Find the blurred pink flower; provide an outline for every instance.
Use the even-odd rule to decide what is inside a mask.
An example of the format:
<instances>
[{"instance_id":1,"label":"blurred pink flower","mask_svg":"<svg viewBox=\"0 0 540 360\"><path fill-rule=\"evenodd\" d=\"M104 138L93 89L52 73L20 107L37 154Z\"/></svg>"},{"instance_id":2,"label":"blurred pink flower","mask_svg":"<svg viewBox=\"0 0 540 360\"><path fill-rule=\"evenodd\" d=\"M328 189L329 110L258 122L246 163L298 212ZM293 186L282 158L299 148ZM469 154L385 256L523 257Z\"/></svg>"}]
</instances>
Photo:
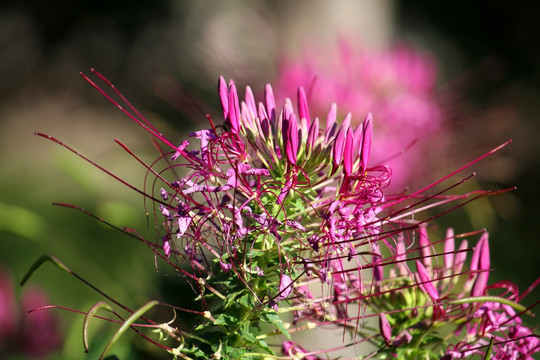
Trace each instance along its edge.
<instances>
[{"instance_id":1,"label":"blurred pink flower","mask_svg":"<svg viewBox=\"0 0 540 360\"><path fill-rule=\"evenodd\" d=\"M372 148L372 165L387 164L392 168L394 176L392 177L393 189L400 190L428 172L431 164L429 155L435 147L442 146L440 134L443 124L441 111L434 92L437 74L437 66L432 58L422 55L412 48L402 45L383 52L374 52L356 45L351 42L342 42L338 51L305 49L301 58L283 58L280 63L276 89L276 96L281 97L290 93L300 86L304 86L307 90L307 95L312 111L319 112L337 101L341 108L356 114L373 113L374 123L373 142L378 145Z\"/></svg>"},{"instance_id":2,"label":"blurred pink flower","mask_svg":"<svg viewBox=\"0 0 540 360\"><path fill-rule=\"evenodd\" d=\"M50 354L61 347L62 343L61 337L58 331L57 318L50 312L45 310L28 313L29 310L35 309L49 304L47 295L41 290L35 287L25 289L22 294L22 306L18 307L14 291L14 286L11 275L7 270L0 269L0 355L7 355L24 354L30 358L43 358Z\"/></svg>"},{"instance_id":3,"label":"blurred pink flower","mask_svg":"<svg viewBox=\"0 0 540 360\"><path fill-rule=\"evenodd\" d=\"M35 287L30 287L23 292L22 297L22 303L23 313L21 319L20 340L27 355L37 357L42 357L60 348L62 344L62 338L58 331L58 318L50 311L45 310L28 313L29 310L35 309L49 304L48 296L42 290Z\"/></svg>"},{"instance_id":4,"label":"blurred pink flower","mask_svg":"<svg viewBox=\"0 0 540 360\"><path fill-rule=\"evenodd\" d=\"M15 298L13 290L13 283L11 277L7 272L0 268L0 343L4 343L3 339L7 338L13 335L15 331L15 327L17 322Z\"/></svg>"}]
</instances>

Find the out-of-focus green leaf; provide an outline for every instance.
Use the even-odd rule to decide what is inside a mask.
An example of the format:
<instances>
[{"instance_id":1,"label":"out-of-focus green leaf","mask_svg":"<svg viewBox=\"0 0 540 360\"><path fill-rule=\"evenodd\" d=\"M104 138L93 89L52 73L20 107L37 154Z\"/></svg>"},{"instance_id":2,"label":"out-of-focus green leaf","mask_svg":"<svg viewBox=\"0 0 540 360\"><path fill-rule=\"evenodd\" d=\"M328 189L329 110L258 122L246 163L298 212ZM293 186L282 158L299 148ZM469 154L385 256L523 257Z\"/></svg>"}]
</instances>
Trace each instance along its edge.
<instances>
[{"instance_id":1,"label":"out-of-focus green leaf","mask_svg":"<svg viewBox=\"0 0 540 360\"><path fill-rule=\"evenodd\" d=\"M11 232L23 237L38 241L42 238L44 233L46 233L46 222L41 216L36 213L22 207L0 203L0 232L2 230Z\"/></svg>"}]
</instances>

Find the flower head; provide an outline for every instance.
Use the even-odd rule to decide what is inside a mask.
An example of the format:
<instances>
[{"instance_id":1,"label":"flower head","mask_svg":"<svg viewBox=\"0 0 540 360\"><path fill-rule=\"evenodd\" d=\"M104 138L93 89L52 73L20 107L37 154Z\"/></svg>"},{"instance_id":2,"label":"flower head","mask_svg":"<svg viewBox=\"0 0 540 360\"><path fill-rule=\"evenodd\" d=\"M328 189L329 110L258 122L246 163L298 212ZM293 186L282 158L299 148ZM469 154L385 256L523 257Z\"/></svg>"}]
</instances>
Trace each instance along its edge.
<instances>
[{"instance_id":1,"label":"flower head","mask_svg":"<svg viewBox=\"0 0 540 360\"><path fill-rule=\"evenodd\" d=\"M270 85L266 86L263 101L256 103L251 88L247 87L242 101L234 82L219 78L218 89L224 124L189 134L195 140L175 146L156 131L155 136L171 148L171 153L162 155L167 164L163 170L148 169L157 177L153 187L157 195L147 194L155 201L160 218L161 242L156 247L167 262L180 270L180 263L187 262L192 270L188 277L198 283L198 296L208 302L218 300L222 303L211 312L216 321L199 325L200 332L216 332L222 344L231 344L237 336L246 337L239 327L220 328L240 312L245 314L243 320L251 330L262 321L272 324L285 336L290 336L278 314L290 302L309 299L310 290L302 284L318 279L321 283L334 289L336 301L340 299L339 291L348 292L352 276L345 273L355 257L358 239L366 239L380 231L381 223L377 216L384 201L383 189L388 179L387 167L369 167L373 121L371 114L355 127L351 126L351 113L338 122L336 104L332 105L326 116L326 127L321 125L318 117L311 117L304 88L297 91L298 106L295 110L289 98L278 108ZM339 303L327 309L323 302L313 301L309 311L295 311L296 322L316 315L318 321L327 321L330 314L347 319L346 309ZM297 358L301 348L286 345L286 353ZM247 347L267 350L260 340L253 339ZM228 296L221 295L222 284L227 284ZM378 242L365 242L376 251ZM230 304L229 297L246 300ZM186 349L205 345L190 343Z\"/></svg>"},{"instance_id":2,"label":"flower head","mask_svg":"<svg viewBox=\"0 0 540 360\"><path fill-rule=\"evenodd\" d=\"M287 359L314 359L339 356L339 351L368 341L378 349L369 357L420 357L428 359L485 352L489 337L498 336L494 348L508 355L507 344L525 349L534 348L534 332L522 324L520 316L527 312L519 303L517 289L507 283L488 285L487 276L490 266L487 233L483 233L473 251L464 239L456 251L454 240L480 233L456 234L449 230L446 240L432 241L428 235L428 223L439 215L420 221L415 215L440 204L464 205L463 199L491 194L483 191L452 196L445 192L466 181L469 177L434 195L427 193L438 184L496 150L492 151L442 179L409 195L385 196L390 174L387 166L373 166L371 160L375 120L369 112L356 126L351 113L338 120L337 104L330 105L324 126L309 105L305 89L298 88L296 110L290 98L276 103L271 85L266 86L262 100L258 102L248 86L242 101L234 82L219 78L218 91L224 125L217 125L210 119L210 128L190 133L191 140L175 145L136 112L120 108L168 148L153 165L146 165L122 144L118 143L144 165L153 178L140 190L97 166L152 201L159 235L155 241L146 240L127 229L122 230L147 244L164 263L172 267L194 290L192 308L186 309L170 304L171 309L198 317L196 323L188 332L144 318L148 323L177 342L177 347L155 343L183 359L215 358L234 359L266 358L281 351ZM351 340L337 347L306 351L296 338L297 332L322 330L328 328L351 333ZM440 336L439 330L446 326L458 340ZM371 317L379 318L379 328L369 323ZM491 295L492 290L505 288L507 293ZM469 251L473 256L469 267L465 262ZM108 83L98 72L96 76Z\"/></svg>"}]
</instances>

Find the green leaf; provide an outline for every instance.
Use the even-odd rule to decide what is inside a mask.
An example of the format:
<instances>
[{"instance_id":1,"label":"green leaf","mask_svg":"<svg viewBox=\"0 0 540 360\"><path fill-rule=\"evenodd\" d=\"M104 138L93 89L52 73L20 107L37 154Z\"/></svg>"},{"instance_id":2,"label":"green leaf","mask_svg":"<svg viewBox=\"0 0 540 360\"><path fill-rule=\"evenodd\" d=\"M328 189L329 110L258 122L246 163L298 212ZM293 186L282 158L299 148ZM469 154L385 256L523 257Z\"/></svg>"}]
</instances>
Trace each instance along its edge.
<instances>
[{"instance_id":1,"label":"green leaf","mask_svg":"<svg viewBox=\"0 0 540 360\"><path fill-rule=\"evenodd\" d=\"M99 309L103 308L111 312L113 312L113 310L110 305L103 301L100 301L92 306L87 313L84 319L83 324L83 345L86 353L87 351L88 353L88 329L90 321L95 315L95 314Z\"/></svg>"},{"instance_id":2,"label":"green leaf","mask_svg":"<svg viewBox=\"0 0 540 360\"><path fill-rule=\"evenodd\" d=\"M206 353L198 347L195 346L189 349L184 348L180 351L184 354L192 357L204 359L207 359L208 357Z\"/></svg>"},{"instance_id":3,"label":"green leaf","mask_svg":"<svg viewBox=\"0 0 540 360\"><path fill-rule=\"evenodd\" d=\"M262 316L263 320L264 320L272 324L277 327L278 330L290 340L291 340L291 336L280 317L274 312L269 312L267 313L263 313Z\"/></svg>"},{"instance_id":4,"label":"green leaf","mask_svg":"<svg viewBox=\"0 0 540 360\"><path fill-rule=\"evenodd\" d=\"M218 317L214 323L214 325L221 325L229 327L238 325L239 319L236 317L229 314L223 313L218 316Z\"/></svg>"},{"instance_id":5,"label":"green leaf","mask_svg":"<svg viewBox=\"0 0 540 360\"><path fill-rule=\"evenodd\" d=\"M226 343L224 343L222 347L222 355L223 353L225 359L231 359L231 360L235 359L239 359L243 358L243 356L247 351L247 350L243 348L239 348L234 346L230 346Z\"/></svg>"},{"instance_id":6,"label":"green leaf","mask_svg":"<svg viewBox=\"0 0 540 360\"><path fill-rule=\"evenodd\" d=\"M238 299L238 303L247 308L252 309L254 305L253 296L249 293L250 294L245 294Z\"/></svg>"},{"instance_id":7,"label":"green leaf","mask_svg":"<svg viewBox=\"0 0 540 360\"><path fill-rule=\"evenodd\" d=\"M20 284L22 287L25 283L32 275L44 262L49 261L59 268L71 274L73 274L72 270L70 269L64 264L56 257L52 255L46 254L48 255L43 255L34 262L23 278L23 279Z\"/></svg>"},{"instance_id":8,"label":"green leaf","mask_svg":"<svg viewBox=\"0 0 540 360\"><path fill-rule=\"evenodd\" d=\"M40 215L22 207L0 203L0 230L4 230L12 232L20 236L38 241L44 238L42 234L46 233L47 225L44 219Z\"/></svg>"},{"instance_id":9,"label":"green leaf","mask_svg":"<svg viewBox=\"0 0 540 360\"><path fill-rule=\"evenodd\" d=\"M241 327L240 330L240 334L243 339L244 340L250 345L255 344L257 341L257 339L250 331L249 323L245 322L244 322Z\"/></svg>"},{"instance_id":10,"label":"green leaf","mask_svg":"<svg viewBox=\"0 0 540 360\"><path fill-rule=\"evenodd\" d=\"M135 322L135 320L141 316L150 309L160 302L153 300L147 303L140 308L135 311L130 317L128 317L108 342L99 359L103 360L105 356L110 350L112 347L129 327Z\"/></svg>"},{"instance_id":11,"label":"green leaf","mask_svg":"<svg viewBox=\"0 0 540 360\"><path fill-rule=\"evenodd\" d=\"M274 352L264 340L260 339L258 339L257 344L259 346L270 354L274 355L275 354Z\"/></svg>"}]
</instances>

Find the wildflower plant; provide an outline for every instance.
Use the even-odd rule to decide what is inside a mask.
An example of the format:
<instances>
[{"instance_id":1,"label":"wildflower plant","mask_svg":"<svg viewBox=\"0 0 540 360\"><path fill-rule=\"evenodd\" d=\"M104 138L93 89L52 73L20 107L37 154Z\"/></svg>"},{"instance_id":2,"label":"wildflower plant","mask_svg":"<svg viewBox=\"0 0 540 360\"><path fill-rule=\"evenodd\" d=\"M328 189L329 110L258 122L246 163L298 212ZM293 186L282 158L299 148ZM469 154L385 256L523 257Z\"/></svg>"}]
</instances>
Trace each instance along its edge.
<instances>
[{"instance_id":1,"label":"wildflower plant","mask_svg":"<svg viewBox=\"0 0 540 360\"><path fill-rule=\"evenodd\" d=\"M262 101L257 102L249 86L241 102L234 82L219 78L218 91L224 121L221 125L208 118L211 127L191 133L180 145L168 139L150 123L100 74L92 69L93 76L111 89L110 93L84 74L86 80L153 136L161 156L148 165L119 140L114 140L148 171L143 190L135 187L82 155L76 154L136 191L152 204L157 233L156 239L146 239L133 229L117 227L74 205L58 204L78 209L145 243L160 261L158 267L168 266L193 289L191 307L185 308L152 300L138 309L130 309L100 291L105 298L85 312L84 335L97 311L104 309L115 316L100 317L121 324L103 351L102 358L128 328L180 359L315 359L338 358L343 349L354 348L359 357L446 359L489 353L496 359L514 359L516 354L531 354L539 350L539 336L521 320L532 312L519 303L528 291L520 294L513 284L504 282L488 285L489 259L488 233L483 230L455 236L450 228L444 240L431 241L427 230L434 219L475 199L511 189L451 195L451 191L474 175L467 176L444 189L436 186L502 147L493 150L429 186L407 195L384 194L391 179L387 166L370 166L374 117L370 113L354 127L350 112L341 121L334 103L323 120L311 115L305 90L298 88L295 108L290 98L277 105L270 85L266 85ZM342 344L337 346L298 344L298 333L335 330L342 335ZM146 313L155 306L169 307L179 321L159 324ZM45 255L33 265L23 282L46 260L86 282L54 256ZM70 147L48 135L36 133L74 152ZM468 239L480 237L476 245L469 246ZM446 210L426 212L443 205ZM163 335L148 334L147 327ZM457 250L453 241L463 238Z\"/></svg>"}]
</instances>

